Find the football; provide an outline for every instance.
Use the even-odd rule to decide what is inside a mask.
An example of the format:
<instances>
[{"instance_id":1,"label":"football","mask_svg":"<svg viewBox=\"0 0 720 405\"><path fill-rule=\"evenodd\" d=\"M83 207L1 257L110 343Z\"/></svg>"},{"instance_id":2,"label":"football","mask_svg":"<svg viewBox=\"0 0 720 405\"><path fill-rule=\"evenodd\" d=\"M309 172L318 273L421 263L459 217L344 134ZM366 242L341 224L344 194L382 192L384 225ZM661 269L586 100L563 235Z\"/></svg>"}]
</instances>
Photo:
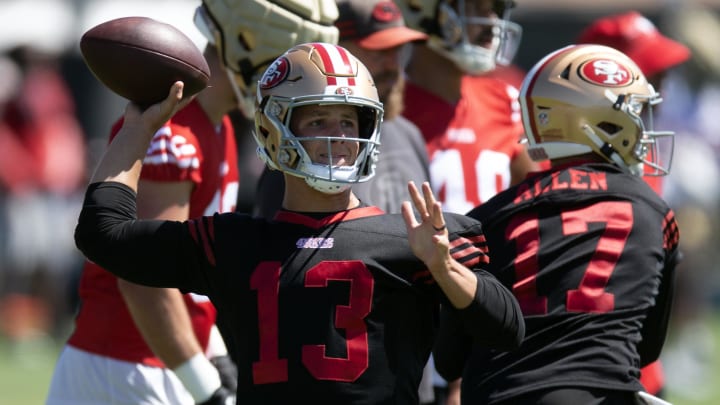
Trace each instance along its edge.
<instances>
[{"instance_id":1,"label":"football","mask_svg":"<svg viewBox=\"0 0 720 405\"><path fill-rule=\"evenodd\" d=\"M173 26L147 17L132 16L115 19L100 24L90 29L83 34L80 41L80 48L83 59L94 76L116 94L141 105L148 106L166 98L172 84L179 80L184 82L183 97L188 97L197 93L207 87L210 76L210 70L202 53L189 37Z\"/></svg>"}]
</instances>

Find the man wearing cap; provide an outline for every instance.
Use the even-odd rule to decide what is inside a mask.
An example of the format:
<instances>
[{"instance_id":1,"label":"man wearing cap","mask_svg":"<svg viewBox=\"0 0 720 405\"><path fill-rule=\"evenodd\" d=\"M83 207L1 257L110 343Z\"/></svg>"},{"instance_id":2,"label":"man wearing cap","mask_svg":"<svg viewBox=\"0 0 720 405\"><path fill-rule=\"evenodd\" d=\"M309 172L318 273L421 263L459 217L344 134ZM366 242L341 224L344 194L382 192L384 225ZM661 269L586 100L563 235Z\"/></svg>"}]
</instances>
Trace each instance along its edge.
<instances>
[{"instance_id":1,"label":"man wearing cap","mask_svg":"<svg viewBox=\"0 0 720 405\"><path fill-rule=\"evenodd\" d=\"M657 90L661 88L661 81L667 71L687 61L690 57L690 50L684 45L662 34L651 21L636 11L631 11L625 13L604 17L595 21L582 31L577 40L578 43L594 43L612 47L628 55L638 66Z\"/></svg>"},{"instance_id":2,"label":"man wearing cap","mask_svg":"<svg viewBox=\"0 0 720 405\"><path fill-rule=\"evenodd\" d=\"M339 44L347 49L365 64L374 78L379 97L384 106L384 120L382 126L382 144L380 148L382 158L378 161L375 177L366 182L353 185L353 190L363 203L377 206L389 213L401 212L399 203L404 198L407 182L411 180L418 184L429 180L429 165L424 140L416 126L400 115L403 109L404 80L403 71L409 56L409 44L416 41L423 41L427 38L425 34L406 27L402 14L394 2L387 0L337 0L339 16L335 24L340 32ZM254 214L271 219L282 203L283 177L279 172L265 169L258 182Z\"/></svg>"},{"instance_id":3,"label":"man wearing cap","mask_svg":"<svg viewBox=\"0 0 720 405\"><path fill-rule=\"evenodd\" d=\"M663 81L667 71L687 61L691 55L690 50L684 45L662 34L652 22L637 11L630 11L623 13L607 16L597 19L583 30L577 38L577 43L594 43L612 47L626 54L635 62L656 90L661 92ZM664 375L661 363L659 359L641 369L641 383L649 393L658 397L662 397L664 385ZM644 180L660 195L662 195L662 177L652 177L644 176Z\"/></svg>"}]
</instances>

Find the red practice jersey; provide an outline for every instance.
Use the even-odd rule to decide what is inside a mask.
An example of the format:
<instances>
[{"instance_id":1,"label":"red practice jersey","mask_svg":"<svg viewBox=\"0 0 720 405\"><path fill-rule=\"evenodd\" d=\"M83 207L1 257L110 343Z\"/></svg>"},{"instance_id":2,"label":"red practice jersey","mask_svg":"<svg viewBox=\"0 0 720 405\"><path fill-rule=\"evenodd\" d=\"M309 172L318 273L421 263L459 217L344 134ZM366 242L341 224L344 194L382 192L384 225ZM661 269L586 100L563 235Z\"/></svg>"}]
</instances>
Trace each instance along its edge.
<instances>
[{"instance_id":1,"label":"red practice jersey","mask_svg":"<svg viewBox=\"0 0 720 405\"><path fill-rule=\"evenodd\" d=\"M216 129L198 103L194 101L176 115L155 134L144 161L141 178L145 180L171 182L191 181L195 184L190 199L190 219L217 212L229 212L235 210L238 188L237 152L233 128L229 119L225 117L220 128ZM76 321L76 328L69 341L70 345L89 352L121 360L153 366L164 366L161 360L155 356L138 331L118 289L116 276L87 260L80 280L79 293L81 305ZM184 294L197 338L204 349L207 345L210 330L216 319L215 309L205 295ZM120 128L122 122L117 122L112 131L113 137Z\"/></svg>"},{"instance_id":2,"label":"red practice jersey","mask_svg":"<svg viewBox=\"0 0 720 405\"><path fill-rule=\"evenodd\" d=\"M516 88L500 79L480 76L462 78L461 99L454 105L408 82L406 86L404 116L419 127L424 136L430 159L430 174L432 186L446 211L463 213L488 200L499 192L509 187L511 179L510 163L525 147L519 143L523 134Z\"/></svg>"}]
</instances>

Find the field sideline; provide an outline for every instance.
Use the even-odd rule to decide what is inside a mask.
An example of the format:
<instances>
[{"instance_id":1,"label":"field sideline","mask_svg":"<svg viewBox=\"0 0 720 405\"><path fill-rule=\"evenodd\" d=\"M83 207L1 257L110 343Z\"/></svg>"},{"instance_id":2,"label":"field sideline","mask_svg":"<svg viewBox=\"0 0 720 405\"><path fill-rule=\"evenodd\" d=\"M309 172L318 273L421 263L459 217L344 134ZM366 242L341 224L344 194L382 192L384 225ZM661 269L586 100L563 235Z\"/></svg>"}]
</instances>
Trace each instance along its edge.
<instances>
[{"instance_id":1,"label":"field sideline","mask_svg":"<svg viewBox=\"0 0 720 405\"><path fill-rule=\"evenodd\" d=\"M46 339L41 338L12 347L7 341L0 337L0 405L43 405L54 364L59 348L58 344ZM715 350L712 356L710 374L703 377L710 387L703 394L703 398L693 398L680 396L682 391L668 392L668 400L675 405L715 405L720 403L720 372L720 314L716 314L713 319L708 319L714 335Z\"/></svg>"}]
</instances>

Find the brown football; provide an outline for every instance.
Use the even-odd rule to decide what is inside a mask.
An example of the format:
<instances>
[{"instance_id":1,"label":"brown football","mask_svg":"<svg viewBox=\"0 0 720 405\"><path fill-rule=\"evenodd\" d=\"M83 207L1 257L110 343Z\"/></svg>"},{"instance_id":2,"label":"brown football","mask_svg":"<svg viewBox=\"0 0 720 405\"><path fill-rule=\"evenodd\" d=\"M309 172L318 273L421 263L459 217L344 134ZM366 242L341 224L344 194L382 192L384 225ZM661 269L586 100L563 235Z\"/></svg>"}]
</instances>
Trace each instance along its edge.
<instances>
[{"instance_id":1,"label":"brown football","mask_svg":"<svg viewBox=\"0 0 720 405\"><path fill-rule=\"evenodd\" d=\"M183 96L187 97L195 94L207 87L210 76L210 70L202 53L189 37L173 26L147 17L132 16L115 19L100 24L85 32L80 41L80 48L84 61L96 78L116 94L141 105L149 105L160 101L167 97L171 85L176 81L180 80L184 82Z\"/></svg>"}]
</instances>

